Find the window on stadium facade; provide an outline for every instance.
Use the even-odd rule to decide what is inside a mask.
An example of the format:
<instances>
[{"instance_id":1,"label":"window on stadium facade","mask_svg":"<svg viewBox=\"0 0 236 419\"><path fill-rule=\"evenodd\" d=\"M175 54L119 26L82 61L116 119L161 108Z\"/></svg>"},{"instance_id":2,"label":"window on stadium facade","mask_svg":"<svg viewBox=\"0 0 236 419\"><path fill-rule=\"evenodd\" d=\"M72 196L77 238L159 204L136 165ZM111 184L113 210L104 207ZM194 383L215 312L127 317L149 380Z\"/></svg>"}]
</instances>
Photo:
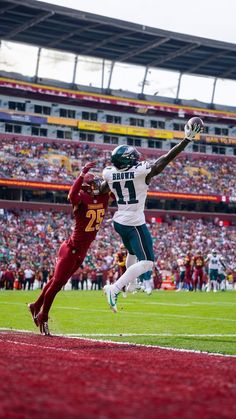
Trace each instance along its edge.
<instances>
[{"instance_id":1,"label":"window on stadium facade","mask_svg":"<svg viewBox=\"0 0 236 419\"><path fill-rule=\"evenodd\" d=\"M51 108L47 106L35 105L34 106L34 112L40 114L46 115L50 115L51 113Z\"/></svg>"},{"instance_id":2,"label":"window on stadium facade","mask_svg":"<svg viewBox=\"0 0 236 419\"><path fill-rule=\"evenodd\" d=\"M193 153L194 152L206 153L206 146L197 144L193 144L192 149L193 149Z\"/></svg>"},{"instance_id":3,"label":"window on stadium facade","mask_svg":"<svg viewBox=\"0 0 236 419\"><path fill-rule=\"evenodd\" d=\"M162 141L158 141L151 139L149 140L148 141L148 146L149 148L153 148L162 149L162 143L163 145Z\"/></svg>"},{"instance_id":4,"label":"window on stadium facade","mask_svg":"<svg viewBox=\"0 0 236 419\"><path fill-rule=\"evenodd\" d=\"M112 115L106 115L106 122L108 123L121 124L121 118L120 116Z\"/></svg>"},{"instance_id":5,"label":"window on stadium facade","mask_svg":"<svg viewBox=\"0 0 236 419\"><path fill-rule=\"evenodd\" d=\"M173 126L173 130L176 131L183 131L184 129L184 124L178 123L174 123Z\"/></svg>"},{"instance_id":6,"label":"window on stadium facade","mask_svg":"<svg viewBox=\"0 0 236 419\"><path fill-rule=\"evenodd\" d=\"M5 132L20 134L22 131L22 127L21 125L11 124L6 123L5 126Z\"/></svg>"},{"instance_id":7,"label":"window on stadium facade","mask_svg":"<svg viewBox=\"0 0 236 419\"><path fill-rule=\"evenodd\" d=\"M9 101L8 104L8 108L12 110L25 111L26 107L25 103L12 101Z\"/></svg>"},{"instance_id":8,"label":"window on stadium facade","mask_svg":"<svg viewBox=\"0 0 236 419\"><path fill-rule=\"evenodd\" d=\"M222 147L213 145L212 148L212 153L217 154L225 155L226 152L225 147Z\"/></svg>"},{"instance_id":9,"label":"window on stadium facade","mask_svg":"<svg viewBox=\"0 0 236 419\"><path fill-rule=\"evenodd\" d=\"M104 135L103 140L104 144L118 144L118 142L119 138L115 136Z\"/></svg>"},{"instance_id":10,"label":"window on stadium facade","mask_svg":"<svg viewBox=\"0 0 236 419\"><path fill-rule=\"evenodd\" d=\"M129 121L130 125L135 126L145 127L144 126L144 119L136 118L129 118Z\"/></svg>"},{"instance_id":11,"label":"window on stadium facade","mask_svg":"<svg viewBox=\"0 0 236 419\"><path fill-rule=\"evenodd\" d=\"M128 137L127 140L127 145L133 146L137 146L137 147L141 146L141 139L132 138Z\"/></svg>"},{"instance_id":12,"label":"window on stadium facade","mask_svg":"<svg viewBox=\"0 0 236 419\"><path fill-rule=\"evenodd\" d=\"M97 113L84 111L82 113L82 119L88 120L97 121Z\"/></svg>"},{"instance_id":13,"label":"window on stadium facade","mask_svg":"<svg viewBox=\"0 0 236 419\"><path fill-rule=\"evenodd\" d=\"M47 132L48 130L44 128L40 128L36 127L32 126L34 127L31 127L31 135L38 136L47 137Z\"/></svg>"},{"instance_id":14,"label":"window on stadium facade","mask_svg":"<svg viewBox=\"0 0 236 419\"><path fill-rule=\"evenodd\" d=\"M229 131L227 128L223 128L215 127L215 135L219 135L226 136L228 135Z\"/></svg>"},{"instance_id":15,"label":"window on stadium facade","mask_svg":"<svg viewBox=\"0 0 236 419\"><path fill-rule=\"evenodd\" d=\"M72 131L57 130L57 138L62 139L72 139Z\"/></svg>"},{"instance_id":16,"label":"window on stadium facade","mask_svg":"<svg viewBox=\"0 0 236 419\"><path fill-rule=\"evenodd\" d=\"M152 128L156 128L165 129L165 121L151 120L150 123L150 127Z\"/></svg>"},{"instance_id":17,"label":"window on stadium facade","mask_svg":"<svg viewBox=\"0 0 236 419\"><path fill-rule=\"evenodd\" d=\"M81 140L79 141L83 141L94 142L95 140L95 136L94 134L86 133L80 133L79 139Z\"/></svg>"},{"instance_id":18,"label":"window on stadium facade","mask_svg":"<svg viewBox=\"0 0 236 419\"><path fill-rule=\"evenodd\" d=\"M74 119L76 115L75 110L69 109L61 108L60 107L59 112L60 117L70 118Z\"/></svg>"}]
</instances>

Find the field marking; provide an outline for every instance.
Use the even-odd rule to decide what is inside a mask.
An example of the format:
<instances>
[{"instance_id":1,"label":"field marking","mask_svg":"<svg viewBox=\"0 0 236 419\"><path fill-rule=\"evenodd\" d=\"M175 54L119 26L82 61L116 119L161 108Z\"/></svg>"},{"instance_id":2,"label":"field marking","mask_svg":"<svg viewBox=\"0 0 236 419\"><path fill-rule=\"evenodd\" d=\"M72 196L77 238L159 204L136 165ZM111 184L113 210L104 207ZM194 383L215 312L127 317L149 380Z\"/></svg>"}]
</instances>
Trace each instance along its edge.
<instances>
[{"instance_id":1,"label":"field marking","mask_svg":"<svg viewBox=\"0 0 236 419\"><path fill-rule=\"evenodd\" d=\"M236 338L236 333L232 334L225 334L223 335L218 333L212 334L199 334L195 333L191 334L185 333L72 333L66 334L69 336L99 336L111 336L116 337L129 336L127 337L134 336L138 336L169 337L219 337Z\"/></svg>"},{"instance_id":2,"label":"field marking","mask_svg":"<svg viewBox=\"0 0 236 419\"><path fill-rule=\"evenodd\" d=\"M166 303L160 302L160 303L156 301L152 301L148 302L142 302L142 304L149 305L166 306L174 306L185 307L189 307L193 304L189 303Z\"/></svg>"},{"instance_id":3,"label":"field marking","mask_svg":"<svg viewBox=\"0 0 236 419\"><path fill-rule=\"evenodd\" d=\"M56 336L80 337L89 337L93 336L98 337L106 336L117 337L141 337L145 336L152 337L235 337L236 339L236 333L234 334L196 334L176 333L69 333L65 334L57 334ZM0 327L0 332L14 331L15 332L36 333L29 330L19 329L8 328L4 327Z\"/></svg>"},{"instance_id":4,"label":"field marking","mask_svg":"<svg viewBox=\"0 0 236 419\"><path fill-rule=\"evenodd\" d=\"M220 302L193 302L190 304L197 305L213 305L220 306L225 305L225 306L229 305L232 306L230 305L236 306L236 302L224 302L218 301Z\"/></svg>"},{"instance_id":5,"label":"field marking","mask_svg":"<svg viewBox=\"0 0 236 419\"><path fill-rule=\"evenodd\" d=\"M219 317L209 317L209 312L205 317L199 316L177 314L161 313L157 312L153 313L149 313L142 311L128 311L130 312L125 311L125 312L118 306L118 314L125 315L126 317L131 316L154 316L170 318L179 318L197 320L208 321L216 321L231 322L235 323L236 319L223 318ZM64 306L56 306L55 304L54 309L58 309L69 310L82 311L99 313L102 312L110 313L109 309L92 309L76 307ZM6 304L26 306L26 304L11 302L0 302L0 306L2 304ZM121 306L122 308L122 304L121 302Z\"/></svg>"},{"instance_id":6,"label":"field marking","mask_svg":"<svg viewBox=\"0 0 236 419\"><path fill-rule=\"evenodd\" d=\"M140 347L155 348L163 350L176 352L197 354L211 356L215 357L236 358L236 355L225 354L219 353L214 353L203 351L178 348L168 347L156 345L148 345L129 342L115 342L110 340L106 340L86 338L78 336L63 335L59 334L60 335L53 335L56 337L61 337L65 338L85 340L93 342L107 343L115 345L133 346ZM22 342L14 340L14 341L6 339L8 340L3 341L11 344L18 345L47 349L55 351L60 351L74 354L78 356L78 353L67 348L61 348L42 345ZM21 332L37 335L31 331L24 331L16 329L12 329L0 328L2 330L6 333L10 331L14 331L19 333L23 333ZM91 360L96 358L92 357ZM107 362L104 359L103 362ZM81 360L81 354L80 357Z\"/></svg>"}]
</instances>

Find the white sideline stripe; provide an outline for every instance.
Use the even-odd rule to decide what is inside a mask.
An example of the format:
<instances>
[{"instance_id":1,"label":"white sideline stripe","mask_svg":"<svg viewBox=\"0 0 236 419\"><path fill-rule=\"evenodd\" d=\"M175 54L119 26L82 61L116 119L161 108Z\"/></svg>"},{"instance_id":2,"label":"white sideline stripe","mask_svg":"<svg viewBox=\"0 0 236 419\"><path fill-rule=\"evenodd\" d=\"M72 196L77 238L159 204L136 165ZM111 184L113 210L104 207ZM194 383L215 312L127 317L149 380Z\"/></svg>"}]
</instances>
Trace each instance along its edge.
<instances>
[{"instance_id":1,"label":"white sideline stripe","mask_svg":"<svg viewBox=\"0 0 236 419\"><path fill-rule=\"evenodd\" d=\"M236 334L194 334L176 333L178 334L172 333L88 333L90 334L84 333L80 333L70 334L71 333L64 335L56 335L58 336L79 337L93 337L91 336L100 337L104 336L119 337L137 337L141 336L141 337L145 336L152 337L235 337L236 339ZM7 331L20 332L31 333L35 333L29 330L18 329L6 328L1 328L0 326L0 331L7 332Z\"/></svg>"},{"instance_id":2,"label":"white sideline stripe","mask_svg":"<svg viewBox=\"0 0 236 419\"><path fill-rule=\"evenodd\" d=\"M164 313L160 313L158 312L154 313L139 311L128 311L130 312L119 310L119 305L118 307L118 314L123 315L127 317L132 316L154 316L170 318L178 318L193 319L205 321L209 322L210 321L216 321L231 322L235 323L236 319L223 318L217 317L209 317L209 312L206 317L197 316L189 315L191 316L186 315L170 314ZM109 313L109 310L105 309L92 309L76 307L64 306L55 306L55 309L72 310L78 311L95 312L99 313L101 312L105 313L103 312ZM23 306L25 305L21 303L5 302L0 302L0 306L2 304L6 304L19 305ZM121 306L126 304L121 303Z\"/></svg>"},{"instance_id":3,"label":"white sideline stripe","mask_svg":"<svg viewBox=\"0 0 236 419\"><path fill-rule=\"evenodd\" d=\"M88 333L77 333L73 334L73 333L64 335L56 335L58 336L79 337L88 337L95 336L100 337L104 336L119 337L133 337L131 336L137 337L141 336L141 337L145 336L152 337L235 337L236 339L236 333L234 334L200 334L172 333ZM0 331L13 331L18 332L33 333L35 333L29 330L16 329L6 328L1 328L0 326Z\"/></svg>"},{"instance_id":4,"label":"white sideline stripe","mask_svg":"<svg viewBox=\"0 0 236 419\"><path fill-rule=\"evenodd\" d=\"M150 345L140 344L129 342L116 342L109 340L105 340L97 339L96 338L96 342L113 344L115 345L119 345L143 347L162 349L163 350L176 352L189 353L198 354L216 357L236 358L236 355L225 354L217 353L212 353L204 351L169 347L165 347L157 345ZM4 342L17 345L27 346L39 348L48 349L55 351L58 351L72 353L78 356L78 353L64 348L57 348L49 346L45 346L36 344L20 342L20 341L5 340ZM53 336L57 337L61 337L73 339L78 339L83 340L94 341L95 339L87 338L76 336L66 335L61 334ZM4 330L6 334L8 331L22 332L37 335L31 331L24 330L12 329L0 328L0 330ZM90 358L95 360L95 357ZM103 362L107 362L104 359ZM80 357L81 360L81 354Z\"/></svg>"},{"instance_id":5,"label":"white sideline stripe","mask_svg":"<svg viewBox=\"0 0 236 419\"><path fill-rule=\"evenodd\" d=\"M79 337L100 336L122 337L139 337L139 336L143 337L147 336L148 337L235 337L236 339L236 334L188 334L160 333L118 333L114 334L110 333L96 333L86 334L83 333L79 334L68 334L68 336L75 337Z\"/></svg>"}]
</instances>

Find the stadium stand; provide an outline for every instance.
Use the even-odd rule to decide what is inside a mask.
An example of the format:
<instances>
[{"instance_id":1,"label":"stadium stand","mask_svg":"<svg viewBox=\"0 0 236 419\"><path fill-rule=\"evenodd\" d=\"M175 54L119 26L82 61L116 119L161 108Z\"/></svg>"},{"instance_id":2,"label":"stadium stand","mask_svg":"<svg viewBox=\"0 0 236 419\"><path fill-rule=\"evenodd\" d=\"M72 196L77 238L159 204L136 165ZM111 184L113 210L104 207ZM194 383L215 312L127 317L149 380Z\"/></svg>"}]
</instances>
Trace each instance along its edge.
<instances>
[{"instance_id":1,"label":"stadium stand","mask_svg":"<svg viewBox=\"0 0 236 419\"><path fill-rule=\"evenodd\" d=\"M0 263L2 272L8 269L12 271L15 280L19 275L19 271L24 270L29 267L36 273L41 273L46 266L49 272L53 269L58 248L61 242L68 237L73 225L72 215L65 216L64 212L56 212L18 210L12 211L7 210L0 214ZM201 250L205 256L215 247L219 249L227 264L228 269L234 271L236 267L235 260L234 243L236 236L235 226L229 226L219 225L218 220L187 219L183 216L179 217L165 216L167 218L157 221L149 217L149 226L153 239L157 265L168 271L173 275L175 271L175 262L180 255L190 251L192 255ZM114 277L115 273L112 267L114 263L114 256L121 243L110 222L112 213L108 213L103 225L85 260L85 265L89 273L88 277L92 281L92 272L102 265L104 284L111 271ZM2 288L7 286L2 273ZM35 276L32 281L32 286Z\"/></svg>"},{"instance_id":2,"label":"stadium stand","mask_svg":"<svg viewBox=\"0 0 236 419\"><path fill-rule=\"evenodd\" d=\"M185 120L194 115L204 118L204 132L197 136L193 143L151 183L148 197L146 214L155 243L156 262L166 261L166 269L172 270L178 256L182 252L202 250L205 255L214 247L219 249L231 269L236 270L233 246L236 235L235 225L236 221L236 131L235 126L236 108L187 100L144 95L145 77L139 95L127 91L111 90L109 81L107 88L77 85L74 78L70 83L40 78L37 73L32 77L0 71L0 257L1 271L11 268L15 277L20 270L31 266L35 273L41 272L44 265L52 269L59 244L71 229L72 223L67 197L69 186L83 165L90 160L96 160L98 174L109 162L111 149L120 144L137 146L145 158L152 160L171 149L182 137ZM53 19L51 19L51 5L32 2L9 2L5 0L0 18L0 37L6 40L23 41L44 48L54 45L62 51L78 54L91 54L102 59L146 66L151 66L214 77L229 77L236 79L235 45L192 37L149 28L143 30L141 26L84 13L82 17L79 12L69 16L62 7L53 6ZM110 224L111 212L108 216L86 260L91 275L98 262L103 264L105 279L109 267L104 261L110 255L110 265L120 243ZM41 16L42 10L45 14L38 27L37 13ZM80 29L79 42L72 28ZM12 288L4 279L0 286ZM61 25L61 19L67 20L68 25ZM29 16L34 20L27 26ZM89 33L90 44L87 49Z\"/></svg>"},{"instance_id":3,"label":"stadium stand","mask_svg":"<svg viewBox=\"0 0 236 419\"><path fill-rule=\"evenodd\" d=\"M92 159L98 159L98 164L94 171L100 173L105 165L109 164L109 159L110 151L96 148L96 146L82 145L64 144L62 139L61 143L32 142L25 140L24 141L13 139L9 144L9 140L5 139L0 141L0 178L7 178L37 180L47 182L61 182L70 184L82 166L88 161ZM189 192L203 194L208 193L212 194L233 195L235 188L235 180L233 175L236 171L236 159L229 167L227 159L221 158L212 160L209 155L208 159L201 159L195 154L182 157L180 157L170 164L158 178L152 180L150 189L153 190ZM154 160L158 157L152 154L147 157L150 161Z\"/></svg>"}]
</instances>

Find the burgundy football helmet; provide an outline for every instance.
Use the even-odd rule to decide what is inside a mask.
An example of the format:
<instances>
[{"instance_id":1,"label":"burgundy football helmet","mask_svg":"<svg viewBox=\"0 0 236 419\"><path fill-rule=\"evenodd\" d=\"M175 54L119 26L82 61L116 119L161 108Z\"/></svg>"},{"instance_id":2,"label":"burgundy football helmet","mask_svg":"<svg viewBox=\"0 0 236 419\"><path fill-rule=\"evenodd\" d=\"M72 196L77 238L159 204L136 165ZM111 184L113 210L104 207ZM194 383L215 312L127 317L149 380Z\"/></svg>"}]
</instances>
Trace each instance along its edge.
<instances>
[{"instance_id":1,"label":"burgundy football helmet","mask_svg":"<svg viewBox=\"0 0 236 419\"><path fill-rule=\"evenodd\" d=\"M101 179L94 174L90 173L87 173L84 177L82 186L81 187L82 190L87 193L93 195L98 195L100 192L100 188L102 181L102 179Z\"/></svg>"}]
</instances>

